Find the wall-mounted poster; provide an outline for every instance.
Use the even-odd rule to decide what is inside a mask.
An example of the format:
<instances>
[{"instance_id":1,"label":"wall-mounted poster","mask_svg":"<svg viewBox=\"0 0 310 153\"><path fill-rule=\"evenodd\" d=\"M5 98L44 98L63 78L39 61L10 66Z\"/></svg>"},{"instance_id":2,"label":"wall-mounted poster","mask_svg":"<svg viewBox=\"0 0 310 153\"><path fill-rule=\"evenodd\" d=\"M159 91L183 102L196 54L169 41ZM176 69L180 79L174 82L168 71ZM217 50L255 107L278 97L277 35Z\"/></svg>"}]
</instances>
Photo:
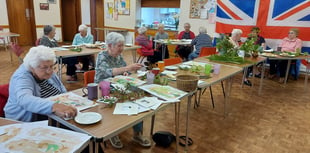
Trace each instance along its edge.
<instances>
[{"instance_id":1,"label":"wall-mounted poster","mask_svg":"<svg viewBox=\"0 0 310 153\"><path fill-rule=\"evenodd\" d=\"M197 18L204 19L208 19L208 15L215 12L216 0L191 0L190 7L190 18Z\"/></svg>"},{"instance_id":2,"label":"wall-mounted poster","mask_svg":"<svg viewBox=\"0 0 310 153\"><path fill-rule=\"evenodd\" d=\"M40 10L49 10L49 3L40 3Z\"/></svg>"},{"instance_id":3,"label":"wall-mounted poster","mask_svg":"<svg viewBox=\"0 0 310 153\"><path fill-rule=\"evenodd\" d=\"M115 0L114 2L115 10L117 11L118 15L130 15L130 0Z\"/></svg>"},{"instance_id":4,"label":"wall-mounted poster","mask_svg":"<svg viewBox=\"0 0 310 153\"><path fill-rule=\"evenodd\" d=\"M113 17L114 7L114 3L112 2L107 2L106 7L108 7L104 10L106 10L106 14L105 12L106 15L107 20L108 19L112 19Z\"/></svg>"}]
</instances>

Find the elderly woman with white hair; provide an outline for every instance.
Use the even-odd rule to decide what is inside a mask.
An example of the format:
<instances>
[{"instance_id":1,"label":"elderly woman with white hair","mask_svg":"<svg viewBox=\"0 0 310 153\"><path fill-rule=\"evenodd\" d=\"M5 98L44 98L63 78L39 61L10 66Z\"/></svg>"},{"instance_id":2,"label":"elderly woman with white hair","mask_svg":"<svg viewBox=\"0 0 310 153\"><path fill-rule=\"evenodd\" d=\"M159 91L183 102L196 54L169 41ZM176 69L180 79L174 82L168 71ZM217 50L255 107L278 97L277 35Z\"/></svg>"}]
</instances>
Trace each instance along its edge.
<instances>
[{"instance_id":1,"label":"elderly woman with white hair","mask_svg":"<svg viewBox=\"0 0 310 153\"><path fill-rule=\"evenodd\" d=\"M53 71L53 67L56 60L56 56L53 50L47 47L43 46L39 46L37 47L32 47L23 60L25 62L16 70L11 78L9 88L9 96L8 101L4 109L6 118L27 122L35 121L38 120L47 119L46 115L55 114L61 117L72 117L76 116L77 112L76 108L69 106L53 102L47 99L46 98L67 92L62 83Z\"/></svg>"},{"instance_id":2,"label":"elderly woman with white hair","mask_svg":"<svg viewBox=\"0 0 310 153\"><path fill-rule=\"evenodd\" d=\"M124 37L120 34L115 32L112 32L107 35L106 39L107 51L103 51L99 53L97 57L95 71L96 69L95 78L95 82L98 83L104 80L104 79L118 75L128 75L129 70L130 71L135 71L141 68L143 66L140 64L136 63L129 65L126 64L121 54L123 52L124 48L124 41L125 41ZM149 139L142 136L143 126L143 122L141 122L134 126L133 127L134 132L133 141L134 141L145 147L150 147L151 143ZM110 141L113 147L118 148L122 148L123 146L118 136L117 136L110 138Z\"/></svg>"},{"instance_id":3,"label":"elderly woman with white hair","mask_svg":"<svg viewBox=\"0 0 310 153\"><path fill-rule=\"evenodd\" d=\"M241 29L233 29L231 35L231 37L229 39L230 43L234 45L235 48L239 48L239 42L241 41L241 37L242 33L243 33Z\"/></svg>"},{"instance_id":4,"label":"elderly woman with white hair","mask_svg":"<svg viewBox=\"0 0 310 153\"><path fill-rule=\"evenodd\" d=\"M151 63L147 63L146 61L145 65L149 66L149 65L153 64L162 59L162 55L161 51L154 50L153 43L152 41L148 39L147 34L146 36L147 28L145 27L140 27L138 30L139 35L136 38L136 42L140 45L142 46L141 50L144 55L147 56L147 60Z\"/></svg>"},{"instance_id":5,"label":"elderly woman with white hair","mask_svg":"<svg viewBox=\"0 0 310 153\"><path fill-rule=\"evenodd\" d=\"M92 44L94 40L93 39L93 35L87 32L88 28L89 27L84 24L81 24L78 29L79 33L75 34L72 44L73 45L79 45L88 44ZM90 67L89 68L90 64L94 63L93 56L89 55L90 56L82 56L78 58L81 63L82 61L82 71L88 71ZM80 71L79 69L78 71Z\"/></svg>"},{"instance_id":6,"label":"elderly woman with white hair","mask_svg":"<svg viewBox=\"0 0 310 153\"><path fill-rule=\"evenodd\" d=\"M164 31L165 25L163 24L159 24L158 27L158 31L155 35L155 39L154 37L155 40L163 39L167 39L169 38L168 33ZM165 47L165 58L169 58L169 51L167 45L158 44L157 43L156 48L158 51L162 51L163 48L161 47Z\"/></svg>"},{"instance_id":7,"label":"elderly woman with white hair","mask_svg":"<svg viewBox=\"0 0 310 153\"><path fill-rule=\"evenodd\" d=\"M192 46L195 46L195 50L190 54L188 59L190 60L194 60L193 59L198 57L200 53L201 48L204 47L212 47L212 39L207 33L207 29L204 27L200 27L199 30L199 35L194 38L191 43Z\"/></svg>"}]
</instances>

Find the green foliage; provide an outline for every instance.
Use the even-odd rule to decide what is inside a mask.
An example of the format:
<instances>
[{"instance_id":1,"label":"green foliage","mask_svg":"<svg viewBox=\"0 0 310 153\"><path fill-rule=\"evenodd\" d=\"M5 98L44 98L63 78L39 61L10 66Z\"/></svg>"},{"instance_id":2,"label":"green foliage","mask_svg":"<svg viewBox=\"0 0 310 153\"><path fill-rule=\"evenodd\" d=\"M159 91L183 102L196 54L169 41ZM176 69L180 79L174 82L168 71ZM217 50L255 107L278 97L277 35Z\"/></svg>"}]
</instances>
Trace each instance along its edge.
<instances>
[{"instance_id":1,"label":"green foliage","mask_svg":"<svg viewBox=\"0 0 310 153\"><path fill-rule=\"evenodd\" d=\"M159 73L158 75L156 75L153 83L155 84L164 85L168 85L169 81L168 78L164 77L160 77Z\"/></svg>"},{"instance_id":2,"label":"green foliage","mask_svg":"<svg viewBox=\"0 0 310 153\"><path fill-rule=\"evenodd\" d=\"M219 51L222 54L226 54L227 52L231 52L229 51L234 48L234 45L233 44L229 42L229 37L223 34L221 34L219 39L218 37L217 39L216 43L217 41L216 47Z\"/></svg>"},{"instance_id":3,"label":"green foliage","mask_svg":"<svg viewBox=\"0 0 310 153\"><path fill-rule=\"evenodd\" d=\"M236 56L220 55L215 55L217 54L206 57L207 58L210 60L215 61L217 61L229 63L240 64L251 63L250 61L246 60L245 60L241 57Z\"/></svg>"},{"instance_id":4,"label":"green foliage","mask_svg":"<svg viewBox=\"0 0 310 153\"><path fill-rule=\"evenodd\" d=\"M262 49L260 46L255 44L255 43L257 39L255 38L251 38L247 40L240 46L240 48L238 49L243 50L247 53L257 52L261 51L259 50Z\"/></svg>"}]
</instances>

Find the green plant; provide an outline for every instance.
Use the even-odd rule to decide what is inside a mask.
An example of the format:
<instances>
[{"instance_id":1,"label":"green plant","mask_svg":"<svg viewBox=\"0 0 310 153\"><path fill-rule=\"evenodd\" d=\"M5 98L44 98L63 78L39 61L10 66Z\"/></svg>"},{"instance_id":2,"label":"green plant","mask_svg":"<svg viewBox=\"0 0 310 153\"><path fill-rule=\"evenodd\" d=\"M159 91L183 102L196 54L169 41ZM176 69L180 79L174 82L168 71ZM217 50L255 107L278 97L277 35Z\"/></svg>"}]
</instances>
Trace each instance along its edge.
<instances>
[{"instance_id":1,"label":"green plant","mask_svg":"<svg viewBox=\"0 0 310 153\"><path fill-rule=\"evenodd\" d=\"M244 52L249 54L253 53L257 53L262 49L259 45L255 44L255 43L257 39L255 38L251 38L247 40L240 46L240 48L238 49L242 50L246 51Z\"/></svg>"},{"instance_id":2,"label":"green plant","mask_svg":"<svg viewBox=\"0 0 310 153\"><path fill-rule=\"evenodd\" d=\"M217 38L216 43L217 41L216 47L222 55L231 52L234 47L234 45L233 44L229 42L229 37L223 34L220 34L220 38Z\"/></svg>"}]
</instances>

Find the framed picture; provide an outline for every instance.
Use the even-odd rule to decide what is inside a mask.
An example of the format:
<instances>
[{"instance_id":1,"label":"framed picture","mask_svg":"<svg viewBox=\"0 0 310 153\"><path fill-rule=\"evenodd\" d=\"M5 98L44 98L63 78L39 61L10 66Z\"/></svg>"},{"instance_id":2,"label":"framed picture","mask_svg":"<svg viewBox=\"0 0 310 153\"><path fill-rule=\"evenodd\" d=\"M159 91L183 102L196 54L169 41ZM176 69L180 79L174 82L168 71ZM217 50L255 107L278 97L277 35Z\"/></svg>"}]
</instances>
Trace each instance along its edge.
<instances>
[{"instance_id":1,"label":"framed picture","mask_svg":"<svg viewBox=\"0 0 310 153\"><path fill-rule=\"evenodd\" d=\"M130 15L130 0L114 0L114 4L115 10L118 14L119 15Z\"/></svg>"},{"instance_id":2,"label":"framed picture","mask_svg":"<svg viewBox=\"0 0 310 153\"><path fill-rule=\"evenodd\" d=\"M49 10L49 3L40 3L40 10Z\"/></svg>"},{"instance_id":3,"label":"framed picture","mask_svg":"<svg viewBox=\"0 0 310 153\"><path fill-rule=\"evenodd\" d=\"M56 4L56 0L47 0L48 3L52 4Z\"/></svg>"}]
</instances>

